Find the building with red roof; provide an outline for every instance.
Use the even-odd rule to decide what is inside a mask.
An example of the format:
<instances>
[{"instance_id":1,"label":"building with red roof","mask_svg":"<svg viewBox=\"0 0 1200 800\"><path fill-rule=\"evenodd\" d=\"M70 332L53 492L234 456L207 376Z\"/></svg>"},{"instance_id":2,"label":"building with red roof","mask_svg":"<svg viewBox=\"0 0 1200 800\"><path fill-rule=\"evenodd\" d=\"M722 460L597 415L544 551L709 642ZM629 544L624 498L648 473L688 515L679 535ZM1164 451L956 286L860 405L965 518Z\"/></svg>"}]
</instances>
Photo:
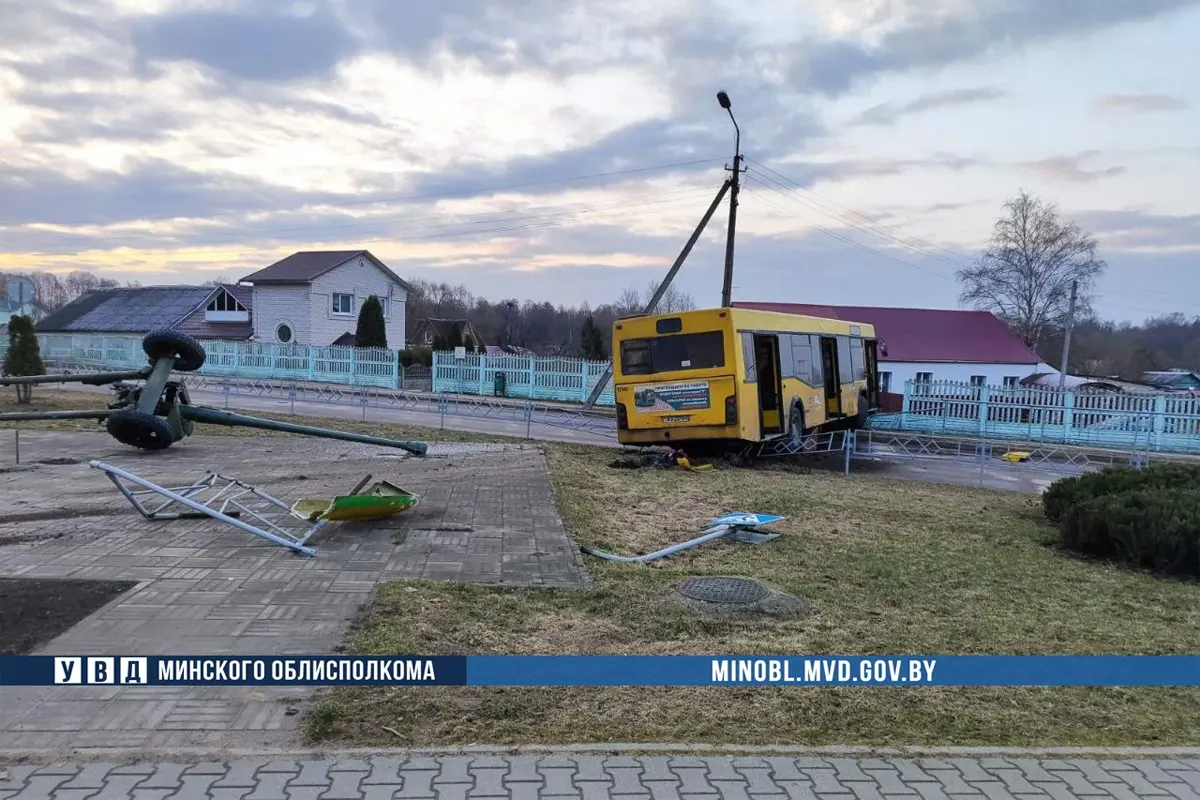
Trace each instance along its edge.
<instances>
[{"instance_id":1,"label":"building with red roof","mask_svg":"<svg viewBox=\"0 0 1200 800\"><path fill-rule=\"evenodd\" d=\"M1040 372L1058 372L1043 362L1001 319L986 311L820 305L791 303L735 302L734 307L771 312L798 314L837 319L874 325L879 345L880 388L883 393L903 394L906 380L951 381L992 386L1017 386L1022 379Z\"/></svg>"}]
</instances>

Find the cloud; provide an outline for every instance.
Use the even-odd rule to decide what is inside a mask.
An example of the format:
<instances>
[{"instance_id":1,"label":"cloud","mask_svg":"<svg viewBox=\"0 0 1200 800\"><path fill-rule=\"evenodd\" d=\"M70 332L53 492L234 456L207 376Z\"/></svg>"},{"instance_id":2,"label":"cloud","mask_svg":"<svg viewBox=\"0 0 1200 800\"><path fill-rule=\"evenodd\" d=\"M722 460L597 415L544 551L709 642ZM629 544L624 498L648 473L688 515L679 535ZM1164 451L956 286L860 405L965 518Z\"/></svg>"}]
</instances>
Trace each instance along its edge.
<instances>
[{"instance_id":1,"label":"cloud","mask_svg":"<svg viewBox=\"0 0 1200 800\"><path fill-rule=\"evenodd\" d=\"M1197 5L1197 0L1090 0L1084 3L1041 0L988 0L967 6L965 12L919 19L882 35L876 44L858 40L813 40L796 47L789 74L794 81L830 96L843 95L861 81L887 73L940 67L1000 51L1012 50L1052 38L1077 36Z\"/></svg>"},{"instance_id":2,"label":"cloud","mask_svg":"<svg viewBox=\"0 0 1200 800\"><path fill-rule=\"evenodd\" d=\"M1127 171L1125 167L1116 165L1103 168L1091 169L1084 166L1084 162L1092 160L1099 154L1094 152L1088 152L1073 156L1055 156L1031 162L1027 162L1022 165L1047 179L1072 183L1085 183L1123 174Z\"/></svg>"},{"instance_id":3,"label":"cloud","mask_svg":"<svg viewBox=\"0 0 1200 800\"><path fill-rule=\"evenodd\" d=\"M139 59L144 62L173 61L192 61L239 79L253 81L293 81L327 74L355 50L355 41L332 14L323 9L305 16L280 13L236 13L221 11L184 11L150 16L135 26L132 38Z\"/></svg>"},{"instance_id":4,"label":"cloud","mask_svg":"<svg viewBox=\"0 0 1200 800\"><path fill-rule=\"evenodd\" d=\"M1117 112L1148 113L1181 110L1188 108L1188 103L1181 98L1164 94L1126 94L1122 95L1108 95L1096 101L1096 108L1102 111Z\"/></svg>"},{"instance_id":5,"label":"cloud","mask_svg":"<svg viewBox=\"0 0 1200 800\"><path fill-rule=\"evenodd\" d=\"M893 124L903 117L939 109L951 108L998 99L1005 96L1005 92L989 87L980 87L927 94L903 104L887 103L877 105L865 111L853 120L850 124L863 125L888 125Z\"/></svg>"},{"instance_id":6,"label":"cloud","mask_svg":"<svg viewBox=\"0 0 1200 800\"><path fill-rule=\"evenodd\" d=\"M1104 247L1137 252L1160 253L1200 252L1200 214L1176 215L1149 212L1136 210L1115 210L1087 211L1073 215L1078 223L1085 229L1097 236Z\"/></svg>"}]
</instances>

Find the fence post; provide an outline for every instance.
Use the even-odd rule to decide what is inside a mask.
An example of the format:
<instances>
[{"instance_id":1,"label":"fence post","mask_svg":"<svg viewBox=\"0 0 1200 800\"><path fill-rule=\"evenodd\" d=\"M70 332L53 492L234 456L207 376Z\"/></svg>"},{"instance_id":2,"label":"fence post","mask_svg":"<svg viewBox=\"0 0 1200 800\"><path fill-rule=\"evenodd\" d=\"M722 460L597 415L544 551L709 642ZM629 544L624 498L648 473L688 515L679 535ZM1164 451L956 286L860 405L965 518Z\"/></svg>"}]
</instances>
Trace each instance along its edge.
<instances>
[{"instance_id":1,"label":"fence post","mask_svg":"<svg viewBox=\"0 0 1200 800\"><path fill-rule=\"evenodd\" d=\"M537 381L537 357L531 353L528 357L530 366L529 369L529 392L528 397L531 399L538 397L536 381Z\"/></svg>"},{"instance_id":2,"label":"fence post","mask_svg":"<svg viewBox=\"0 0 1200 800\"><path fill-rule=\"evenodd\" d=\"M586 360L581 360L581 385L580 402L586 402L589 393L588 382L590 374L590 363Z\"/></svg>"},{"instance_id":3,"label":"fence post","mask_svg":"<svg viewBox=\"0 0 1200 800\"><path fill-rule=\"evenodd\" d=\"M350 353L350 383L353 385L358 385L357 366L357 357L358 347L352 347Z\"/></svg>"},{"instance_id":4,"label":"fence post","mask_svg":"<svg viewBox=\"0 0 1200 800\"><path fill-rule=\"evenodd\" d=\"M913 383L912 379L907 379L904 384L904 391L902 401L902 414L907 415L911 410L911 394Z\"/></svg>"},{"instance_id":5,"label":"fence post","mask_svg":"<svg viewBox=\"0 0 1200 800\"><path fill-rule=\"evenodd\" d=\"M990 387L984 385L980 389L978 408L979 428L979 433L984 434L987 429L987 424L989 419Z\"/></svg>"},{"instance_id":6,"label":"fence post","mask_svg":"<svg viewBox=\"0 0 1200 800\"><path fill-rule=\"evenodd\" d=\"M1074 414L1076 395L1075 391L1069 391L1064 394L1063 399L1062 426L1063 424L1063 442L1066 443L1071 440L1074 426Z\"/></svg>"},{"instance_id":7,"label":"fence post","mask_svg":"<svg viewBox=\"0 0 1200 800\"><path fill-rule=\"evenodd\" d=\"M1155 396L1153 418L1153 445L1155 449L1162 449L1162 438L1164 433L1165 425L1166 402L1167 398L1166 394L1161 393Z\"/></svg>"},{"instance_id":8,"label":"fence post","mask_svg":"<svg viewBox=\"0 0 1200 800\"><path fill-rule=\"evenodd\" d=\"M480 354L476 356L479 360L479 374L478 379L479 389L478 393L481 397L487 395L486 386L486 362L487 358L486 354Z\"/></svg>"},{"instance_id":9,"label":"fence post","mask_svg":"<svg viewBox=\"0 0 1200 800\"><path fill-rule=\"evenodd\" d=\"M392 366L394 373L394 384L397 389L403 389L403 383L398 350L392 350L392 357L393 361Z\"/></svg>"}]
</instances>

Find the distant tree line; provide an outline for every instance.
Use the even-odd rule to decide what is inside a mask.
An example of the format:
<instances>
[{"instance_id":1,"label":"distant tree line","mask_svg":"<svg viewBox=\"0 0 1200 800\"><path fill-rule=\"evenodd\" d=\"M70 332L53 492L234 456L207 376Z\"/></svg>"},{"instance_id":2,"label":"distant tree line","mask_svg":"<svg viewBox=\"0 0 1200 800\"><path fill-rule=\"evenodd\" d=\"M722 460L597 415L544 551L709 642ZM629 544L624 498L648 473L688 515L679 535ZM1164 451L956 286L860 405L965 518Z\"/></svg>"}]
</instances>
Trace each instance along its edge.
<instances>
[{"instance_id":1,"label":"distant tree line","mask_svg":"<svg viewBox=\"0 0 1200 800\"><path fill-rule=\"evenodd\" d=\"M642 289L625 289L615 301L595 306L569 306L512 299L493 301L473 295L465 286L417 280L412 282L406 305L406 337L412 342L418 322L427 319L469 320L483 341L469 343L461 330L453 343L440 336L433 349L451 349L459 345L474 350L486 345L519 347L546 356L606 358L613 322L620 317L641 313L657 288L657 281ZM693 309L697 306L691 295L672 287L661 298L657 308L661 313Z\"/></svg>"},{"instance_id":2,"label":"distant tree line","mask_svg":"<svg viewBox=\"0 0 1200 800\"><path fill-rule=\"evenodd\" d=\"M0 285L5 276L26 276L34 283L37 302L47 311L54 311L83 296L98 291L119 288L126 286L135 287L141 284L137 282L121 283L115 279L104 278L83 270L77 270L61 275L44 271L26 272L0 272Z\"/></svg>"},{"instance_id":3,"label":"distant tree line","mask_svg":"<svg viewBox=\"0 0 1200 800\"><path fill-rule=\"evenodd\" d=\"M1200 317L1187 318L1182 312L1151 319L1141 324L1120 323L1089 319L1077 324L1072 331L1068 373L1096 377L1117 377L1128 380L1136 380L1147 371L1179 369L1200 372ZM1062 342L1062 333L1049 336L1037 352L1044 360L1056 368L1060 366Z\"/></svg>"}]
</instances>

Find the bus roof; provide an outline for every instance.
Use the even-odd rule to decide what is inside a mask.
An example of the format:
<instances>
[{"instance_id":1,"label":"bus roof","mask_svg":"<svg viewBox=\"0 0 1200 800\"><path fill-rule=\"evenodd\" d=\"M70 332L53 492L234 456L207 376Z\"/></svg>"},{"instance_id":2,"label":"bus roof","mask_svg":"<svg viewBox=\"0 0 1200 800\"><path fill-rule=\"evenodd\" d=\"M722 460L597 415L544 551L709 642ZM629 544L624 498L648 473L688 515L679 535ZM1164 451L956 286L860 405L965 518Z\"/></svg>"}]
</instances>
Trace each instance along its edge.
<instances>
[{"instance_id":1,"label":"bus roof","mask_svg":"<svg viewBox=\"0 0 1200 800\"><path fill-rule=\"evenodd\" d=\"M660 319L712 314L716 312L725 312L730 315L735 329L748 328L762 330L776 329L788 331L810 330L814 332L836 333L840 332L849 333L851 328L859 328L863 337L872 338L876 335L874 326L870 323L841 319L737 308L714 308L646 315L641 314L620 318L617 322L635 319L656 320Z\"/></svg>"}]
</instances>

